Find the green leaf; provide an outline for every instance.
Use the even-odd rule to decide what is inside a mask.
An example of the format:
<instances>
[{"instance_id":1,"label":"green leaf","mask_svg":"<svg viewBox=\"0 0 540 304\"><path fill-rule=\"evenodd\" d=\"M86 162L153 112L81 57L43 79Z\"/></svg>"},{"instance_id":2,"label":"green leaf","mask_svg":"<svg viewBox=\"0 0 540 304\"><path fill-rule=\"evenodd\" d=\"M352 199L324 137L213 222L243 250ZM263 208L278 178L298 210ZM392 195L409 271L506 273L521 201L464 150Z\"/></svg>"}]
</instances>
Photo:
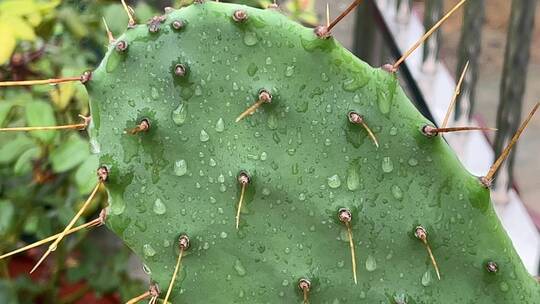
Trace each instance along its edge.
<instances>
[{"instance_id":1,"label":"green leaf","mask_svg":"<svg viewBox=\"0 0 540 304\"><path fill-rule=\"evenodd\" d=\"M11 102L0 102L0 126L2 126L7 117L13 106L13 103Z\"/></svg>"},{"instance_id":2,"label":"green leaf","mask_svg":"<svg viewBox=\"0 0 540 304\"><path fill-rule=\"evenodd\" d=\"M38 232L39 222L39 217L38 215L34 213L29 213L31 214L26 215L23 231L28 234L32 234L36 233L37 230Z\"/></svg>"},{"instance_id":3,"label":"green leaf","mask_svg":"<svg viewBox=\"0 0 540 304\"><path fill-rule=\"evenodd\" d=\"M6 234L9 230L13 221L15 210L13 205L10 201L4 200L0 200L0 236Z\"/></svg>"},{"instance_id":4,"label":"green leaf","mask_svg":"<svg viewBox=\"0 0 540 304\"><path fill-rule=\"evenodd\" d=\"M19 303L17 297L14 286L13 287L12 282L11 282L7 280L0 280L0 303L7 304L17 304Z\"/></svg>"},{"instance_id":5,"label":"green leaf","mask_svg":"<svg viewBox=\"0 0 540 304\"><path fill-rule=\"evenodd\" d=\"M32 161L36 159L40 156L41 149L37 147L35 147L28 150L21 154L19 158L17 160L13 168L15 176L16 175L23 175L28 173L31 172L33 166L32 165Z\"/></svg>"},{"instance_id":6,"label":"green leaf","mask_svg":"<svg viewBox=\"0 0 540 304\"><path fill-rule=\"evenodd\" d=\"M50 91L49 94L53 102L58 109L63 110L68 106L75 92L75 85L72 83L64 83L57 85L55 89Z\"/></svg>"},{"instance_id":7,"label":"green leaf","mask_svg":"<svg viewBox=\"0 0 540 304\"><path fill-rule=\"evenodd\" d=\"M149 5L145 2L139 2L135 8L135 13L137 20L148 20L154 16L155 14L155 10Z\"/></svg>"},{"instance_id":8,"label":"green leaf","mask_svg":"<svg viewBox=\"0 0 540 304\"><path fill-rule=\"evenodd\" d=\"M75 173L75 182L81 195L90 193L93 189L96 183L96 170L99 165L99 160L97 155L91 155L80 165Z\"/></svg>"},{"instance_id":9,"label":"green leaf","mask_svg":"<svg viewBox=\"0 0 540 304\"><path fill-rule=\"evenodd\" d=\"M125 30L128 20L128 18L120 3L116 3L107 6L103 10L103 16L112 32L115 33L121 32Z\"/></svg>"},{"instance_id":10,"label":"green leaf","mask_svg":"<svg viewBox=\"0 0 540 304\"><path fill-rule=\"evenodd\" d=\"M26 104L26 118L28 126L32 127L49 126L56 126L56 120L54 115L54 111L52 107L49 103L41 101L36 101ZM49 143L53 140L56 135L56 131L34 131L29 133L45 143Z\"/></svg>"},{"instance_id":11,"label":"green leaf","mask_svg":"<svg viewBox=\"0 0 540 304\"><path fill-rule=\"evenodd\" d=\"M8 164L12 162L22 153L35 145L33 141L24 134L19 134L18 136L11 140L6 141L3 145L0 146L0 165L4 164Z\"/></svg>"},{"instance_id":12,"label":"green leaf","mask_svg":"<svg viewBox=\"0 0 540 304\"><path fill-rule=\"evenodd\" d=\"M88 143L79 136L75 134L65 142L51 152L50 158L52 165L53 171L57 173L65 172L72 169L86 160L90 153Z\"/></svg>"},{"instance_id":13,"label":"green leaf","mask_svg":"<svg viewBox=\"0 0 540 304\"><path fill-rule=\"evenodd\" d=\"M82 23L80 19L79 12L70 7L69 7L62 10L60 15L65 24L70 32L77 38L81 38L85 37L89 35L89 30L86 23Z\"/></svg>"}]
</instances>

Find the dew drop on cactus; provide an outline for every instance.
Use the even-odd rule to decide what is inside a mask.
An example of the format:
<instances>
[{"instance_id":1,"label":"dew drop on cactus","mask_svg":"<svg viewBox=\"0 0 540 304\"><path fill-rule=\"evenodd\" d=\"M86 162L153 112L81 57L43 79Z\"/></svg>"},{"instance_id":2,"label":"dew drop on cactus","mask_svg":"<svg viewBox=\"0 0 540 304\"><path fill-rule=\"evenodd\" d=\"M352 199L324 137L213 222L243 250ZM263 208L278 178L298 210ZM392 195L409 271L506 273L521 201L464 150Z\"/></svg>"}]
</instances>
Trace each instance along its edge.
<instances>
[{"instance_id":1,"label":"dew drop on cactus","mask_svg":"<svg viewBox=\"0 0 540 304\"><path fill-rule=\"evenodd\" d=\"M224 120L220 117L216 123L215 128L216 132L220 133L224 131L225 127L225 125Z\"/></svg>"},{"instance_id":2,"label":"dew drop on cactus","mask_svg":"<svg viewBox=\"0 0 540 304\"><path fill-rule=\"evenodd\" d=\"M376 270L377 268L377 262L374 256L370 255L368 255L368 256L365 263L365 267L367 271L372 272Z\"/></svg>"},{"instance_id":3,"label":"dew drop on cactus","mask_svg":"<svg viewBox=\"0 0 540 304\"><path fill-rule=\"evenodd\" d=\"M183 103L181 103L172 113L172 118L175 124L179 126L181 126L186 120L188 114L187 113L187 105L186 105Z\"/></svg>"},{"instance_id":4,"label":"dew drop on cactus","mask_svg":"<svg viewBox=\"0 0 540 304\"><path fill-rule=\"evenodd\" d=\"M158 214L159 215L163 215L166 211L167 209L165 205L161 200L162 199L157 198L154 202L153 209L154 213Z\"/></svg>"},{"instance_id":5,"label":"dew drop on cactus","mask_svg":"<svg viewBox=\"0 0 540 304\"><path fill-rule=\"evenodd\" d=\"M394 168L394 166L391 158L389 157L384 157L382 161L382 168L383 172L388 173L392 172Z\"/></svg>"},{"instance_id":6,"label":"dew drop on cactus","mask_svg":"<svg viewBox=\"0 0 540 304\"><path fill-rule=\"evenodd\" d=\"M186 160L182 159L180 160L176 160L174 163L174 174L177 176L182 176L186 174L188 169Z\"/></svg>"},{"instance_id":7,"label":"dew drop on cactus","mask_svg":"<svg viewBox=\"0 0 540 304\"><path fill-rule=\"evenodd\" d=\"M341 180L339 176L337 175L332 175L332 176L328 178L328 186L333 189L339 188L341 185Z\"/></svg>"}]
</instances>

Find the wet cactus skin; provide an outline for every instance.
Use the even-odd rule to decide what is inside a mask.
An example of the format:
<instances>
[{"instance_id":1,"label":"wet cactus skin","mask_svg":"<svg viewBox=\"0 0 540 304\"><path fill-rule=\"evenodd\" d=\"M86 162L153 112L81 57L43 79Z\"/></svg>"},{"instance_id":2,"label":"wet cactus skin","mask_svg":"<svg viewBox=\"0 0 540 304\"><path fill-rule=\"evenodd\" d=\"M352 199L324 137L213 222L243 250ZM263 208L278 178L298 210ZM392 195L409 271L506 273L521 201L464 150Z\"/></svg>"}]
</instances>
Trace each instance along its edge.
<instances>
[{"instance_id":1,"label":"wet cactus skin","mask_svg":"<svg viewBox=\"0 0 540 304\"><path fill-rule=\"evenodd\" d=\"M311 303L540 303L540 288L537 282L527 273L490 205L489 191L465 170L441 137L428 138L419 130L429 122L410 103L393 75L359 61L333 39L318 39L312 30L296 24L274 10L260 10L236 5L206 2L168 13L156 32L150 32L147 25L139 25L117 38L129 46L121 52L113 44L86 86L91 98L92 124L89 131L93 148L110 171L107 186L110 208L107 225L140 256L151 271L151 277L163 289L168 285L178 254L178 236L188 234L192 245L185 253L171 299L175 303L302 303L302 295L297 286L298 279L308 278L312 284L309 296ZM358 268L358 285L353 282L346 229L335 215L342 207L350 208ZM417 225L425 226L443 278L439 282L423 245L413 235ZM236 174L243 170L250 174L239 230L235 228L236 204L241 193ZM235 124L235 117L255 102L261 88L272 92L272 103L262 105L255 114ZM375 148L363 127L349 123L347 115L351 110L361 114L379 139L380 149ZM144 118L151 123L148 131L132 135L125 131L135 128ZM247 11L248 19L240 23L231 18L238 9ZM179 63L188 68L186 75L176 75L175 68ZM497 262L498 272L486 271L486 262ZM184 22L180 30L170 26L175 20Z\"/></svg>"}]
</instances>

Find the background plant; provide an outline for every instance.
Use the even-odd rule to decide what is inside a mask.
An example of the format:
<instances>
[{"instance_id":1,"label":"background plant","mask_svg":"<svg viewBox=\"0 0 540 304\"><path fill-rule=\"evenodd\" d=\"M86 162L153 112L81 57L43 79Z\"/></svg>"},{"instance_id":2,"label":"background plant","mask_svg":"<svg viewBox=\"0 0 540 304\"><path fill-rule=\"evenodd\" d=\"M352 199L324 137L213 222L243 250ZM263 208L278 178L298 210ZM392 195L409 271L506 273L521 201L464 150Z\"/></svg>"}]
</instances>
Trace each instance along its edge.
<instances>
[{"instance_id":1,"label":"background plant","mask_svg":"<svg viewBox=\"0 0 540 304\"><path fill-rule=\"evenodd\" d=\"M27 133L0 133L0 252L13 247L18 241L31 242L45 237L63 229L95 185L95 169L98 165L97 157L91 155L86 132L72 131L53 132L40 131ZM75 75L97 66L104 53L107 41L102 16L113 33L123 33L128 19L118 1L2 0L0 4L0 81L51 78ZM99 298L104 294L103 302L124 300L143 288L140 281L130 278L127 263L130 251L122 245L115 244L112 250L110 242L99 243L94 232L83 232L73 237L57 250L55 266L34 276L34 283L27 274L30 265L24 256L0 261L0 303L14 304L23 303L65 303L90 301L86 297L90 291ZM0 90L0 127L59 125L78 123L77 115L88 115L88 98L84 87L75 83L64 83L53 86L40 86ZM178 7L189 4L193 1L178 0L164 4L160 1L138 1L134 8L138 20L144 21L159 13L167 5ZM293 18L312 25L316 21L311 0L295 1L287 6ZM84 215L87 219L95 217L106 203L102 192L96 205ZM254 6L265 7L272 2L264 0L244 0L239 2ZM99 231L112 239L117 239L106 231ZM29 256L36 256L39 251L30 251ZM107 250L107 257L103 259L102 250Z\"/></svg>"}]
</instances>

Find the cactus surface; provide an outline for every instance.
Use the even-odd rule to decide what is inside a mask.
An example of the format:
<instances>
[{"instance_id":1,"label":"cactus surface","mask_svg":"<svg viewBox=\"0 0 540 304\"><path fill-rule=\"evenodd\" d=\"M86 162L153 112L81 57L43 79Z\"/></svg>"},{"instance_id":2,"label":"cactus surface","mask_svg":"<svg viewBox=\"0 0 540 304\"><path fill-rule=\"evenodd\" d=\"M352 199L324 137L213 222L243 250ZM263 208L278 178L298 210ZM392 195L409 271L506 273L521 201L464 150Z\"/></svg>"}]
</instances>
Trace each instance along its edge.
<instances>
[{"instance_id":1,"label":"cactus surface","mask_svg":"<svg viewBox=\"0 0 540 304\"><path fill-rule=\"evenodd\" d=\"M86 85L91 101L92 124L89 129L92 148L110 172L106 184L110 206L107 224L144 262L152 280L165 292L179 254L178 239L183 233L191 239L169 300L175 303L301 303L304 299L297 282L304 278L310 280L309 302L319 303L540 303L540 286L525 269L490 204L489 190L465 170L441 136L428 137L420 130L431 123L416 110L402 90L395 75L363 63L332 38L318 38L313 30L292 22L274 9L263 10L232 4L206 2L175 10L129 29L114 42ZM356 251L358 284L354 284L347 227L336 216L341 208L349 209L353 218L350 224ZM423 226L442 275L439 281L424 245L415 235L415 227ZM257 100L262 89L273 97L250 116L236 123L235 118ZM241 171L249 175L238 231L235 227L236 210L242 187L237 180ZM375 134L381 147L377 148L363 127L350 121L347 114L352 111L358 113ZM150 127L131 133L144 119Z\"/></svg>"}]
</instances>

